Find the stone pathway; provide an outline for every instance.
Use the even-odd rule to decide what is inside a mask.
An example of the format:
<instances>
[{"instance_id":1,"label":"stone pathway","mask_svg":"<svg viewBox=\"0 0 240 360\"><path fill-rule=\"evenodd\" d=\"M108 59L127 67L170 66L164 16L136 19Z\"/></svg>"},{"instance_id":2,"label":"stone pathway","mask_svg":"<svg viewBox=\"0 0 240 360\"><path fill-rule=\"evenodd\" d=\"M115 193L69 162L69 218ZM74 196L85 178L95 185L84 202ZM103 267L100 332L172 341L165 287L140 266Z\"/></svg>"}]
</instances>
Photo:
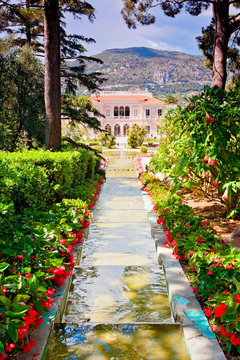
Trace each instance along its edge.
<instances>
[{"instance_id":1,"label":"stone pathway","mask_svg":"<svg viewBox=\"0 0 240 360\"><path fill-rule=\"evenodd\" d=\"M50 343L47 359L107 359L111 360L156 359L166 360L177 359L187 359L180 326L174 323L169 304L166 283L163 268L158 265L154 244L147 215L135 171L133 159L129 157L120 159L110 159L108 167L106 182L101 193L90 230L89 237L84 244L81 265L75 268L73 280L67 301L66 311L63 320L63 324L56 325L52 339Z\"/></svg>"}]
</instances>

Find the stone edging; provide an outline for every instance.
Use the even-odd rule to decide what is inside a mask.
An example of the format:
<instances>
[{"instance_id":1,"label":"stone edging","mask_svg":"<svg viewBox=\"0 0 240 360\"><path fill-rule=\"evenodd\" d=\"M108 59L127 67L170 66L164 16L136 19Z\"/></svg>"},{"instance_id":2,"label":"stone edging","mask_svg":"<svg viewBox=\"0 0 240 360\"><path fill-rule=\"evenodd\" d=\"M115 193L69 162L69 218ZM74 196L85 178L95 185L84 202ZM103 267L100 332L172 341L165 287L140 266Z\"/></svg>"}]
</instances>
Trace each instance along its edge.
<instances>
[{"instance_id":1,"label":"stone edging","mask_svg":"<svg viewBox=\"0 0 240 360\"><path fill-rule=\"evenodd\" d=\"M145 208L148 212L148 216L151 227L151 233L155 243L157 255L158 263L164 267L168 290L170 303L174 319L179 322L183 330L186 347L191 360L227 360L215 336L210 327L207 319L195 295L192 291L188 280L179 262L172 254L172 250L163 246L166 241L165 233L161 226L156 223L157 216L153 210L153 206L149 195L144 191L142 191Z\"/></svg>"}]
</instances>

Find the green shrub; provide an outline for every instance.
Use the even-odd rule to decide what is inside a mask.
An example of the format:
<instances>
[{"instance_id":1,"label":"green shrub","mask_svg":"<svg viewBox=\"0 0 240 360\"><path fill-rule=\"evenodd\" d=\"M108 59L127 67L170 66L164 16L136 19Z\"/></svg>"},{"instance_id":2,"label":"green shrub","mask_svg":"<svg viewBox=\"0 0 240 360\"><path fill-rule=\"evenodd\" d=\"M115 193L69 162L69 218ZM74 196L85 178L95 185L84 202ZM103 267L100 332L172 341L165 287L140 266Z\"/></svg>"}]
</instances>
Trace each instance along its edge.
<instances>
[{"instance_id":1,"label":"green shrub","mask_svg":"<svg viewBox=\"0 0 240 360\"><path fill-rule=\"evenodd\" d=\"M142 153L147 153L148 149L148 147L146 146L141 146L140 149Z\"/></svg>"},{"instance_id":2,"label":"green shrub","mask_svg":"<svg viewBox=\"0 0 240 360\"><path fill-rule=\"evenodd\" d=\"M11 153L0 152L0 203L7 204L13 203L16 212L20 213L26 208L44 208L46 204L50 204L60 200L68 194L72 186L81 184L87 179L91 179L95 173L96 163L93 153L86 150L82 150L69 152L62 152L34 151L27 151Z\"/></svg>"},{"instance_id":3,"label":"green shrub","mask_svg":"<svg viewBox=\"0 0 240 360\"><path fill-rule=\"evenodd\" d=\"M147 131L144 126L134 125L133 125L128 133L128 145L132 148L137 148L143 144L145 136L146 136L147 132Z\"/></svg>"},{"instance_id":4,"label":"green shrub","mask_svg":"<svg viewBox=\"0 0 240 360\"><path fill-rule=\"evenodd\" d=\"M226 92L226 91L214 88L210 88L206 86L201 94L194 96L189 99L189 104L184 108L179 107L166 115L165 120L167 126L163 129L160 148L152 160L152 164L155 171L164 173L167 176L171 177L175 185L174 191L177 191L181 185L196 190L210 200L216 199L224 205L229 216L238 216L236 207L240 204L240 149L239 145L240 135L240 126L239 95L237 91Z\"/></svg>"}]
</instances>

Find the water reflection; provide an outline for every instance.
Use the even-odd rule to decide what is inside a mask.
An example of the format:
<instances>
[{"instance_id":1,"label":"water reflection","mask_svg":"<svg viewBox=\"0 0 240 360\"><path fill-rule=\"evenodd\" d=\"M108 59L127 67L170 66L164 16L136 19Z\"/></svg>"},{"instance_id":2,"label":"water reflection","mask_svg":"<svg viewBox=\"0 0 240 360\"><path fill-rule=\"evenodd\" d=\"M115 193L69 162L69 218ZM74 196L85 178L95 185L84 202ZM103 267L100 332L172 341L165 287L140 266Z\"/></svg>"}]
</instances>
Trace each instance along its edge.
<instances>
[{"instance_id":1,"label":"water reflection","mask_svg":"<svg viewBox=\"0 0 240 360\"><path fill-rule=\"evenodd\" d=\"M181 328L177 325L168 325L157 324L153 325L143 324L98 324L84 325L80 326L76 325L67 326L64 324L57 324L54 330L53 336L50 342L47 356L47 360L63 359L68 360L96 360L100 359L113 360L187 360L183 341Z\"/></svg>"},{"instance_id":2,"label":"water reflection","mask_svg":"<svg viewBox=\"0 0 240 360\"><path fill-rule=\"evenodd\" d=\"M171 314L164 274L162 269L158 267L130 266L118 266L94 266L76 269L68 298L64 321L69 322L77 322L85 319L90 318L91 322L172 322Z\"/></svg>"}]
</instances>

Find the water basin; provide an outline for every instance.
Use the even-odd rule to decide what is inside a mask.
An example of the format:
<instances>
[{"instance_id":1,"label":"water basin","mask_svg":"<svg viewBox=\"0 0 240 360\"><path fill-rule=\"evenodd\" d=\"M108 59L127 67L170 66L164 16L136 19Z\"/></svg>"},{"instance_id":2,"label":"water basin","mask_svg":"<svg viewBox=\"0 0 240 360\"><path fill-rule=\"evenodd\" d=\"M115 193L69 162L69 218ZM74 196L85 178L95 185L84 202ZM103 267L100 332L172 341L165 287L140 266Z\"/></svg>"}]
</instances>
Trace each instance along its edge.
<instances>
[{"instance_id":1,"label":"water basin","mask_svg":"<svg viewBox=\"0 0 240 360\"><path fill-rule=\"evenodd\" d=\"M170 325L154 324L88 324L77 325L55 324L55 328L48 349L46 360L135 360L185 360L189 359L186 353L185 346L183 339L182 331L179 325L175 324Z\"/></svg>"},{"instance_id":2,"label":"water basin","mask_svg":"<svg viewBox=\"0 0 240 360\"><path fill-rule=\"evenodd\" d=\"M164 273L161 267L157 266L153 267L143 266L118 266L100 266L82 267L75 269L72 283L67 301L66 311L64 317L64 322L75 323L88 319L92 322L112 322L116 323L123 322L164 322L169 323L173 322L170 309L166 284Z\"/></svg>"}]
</instances>

